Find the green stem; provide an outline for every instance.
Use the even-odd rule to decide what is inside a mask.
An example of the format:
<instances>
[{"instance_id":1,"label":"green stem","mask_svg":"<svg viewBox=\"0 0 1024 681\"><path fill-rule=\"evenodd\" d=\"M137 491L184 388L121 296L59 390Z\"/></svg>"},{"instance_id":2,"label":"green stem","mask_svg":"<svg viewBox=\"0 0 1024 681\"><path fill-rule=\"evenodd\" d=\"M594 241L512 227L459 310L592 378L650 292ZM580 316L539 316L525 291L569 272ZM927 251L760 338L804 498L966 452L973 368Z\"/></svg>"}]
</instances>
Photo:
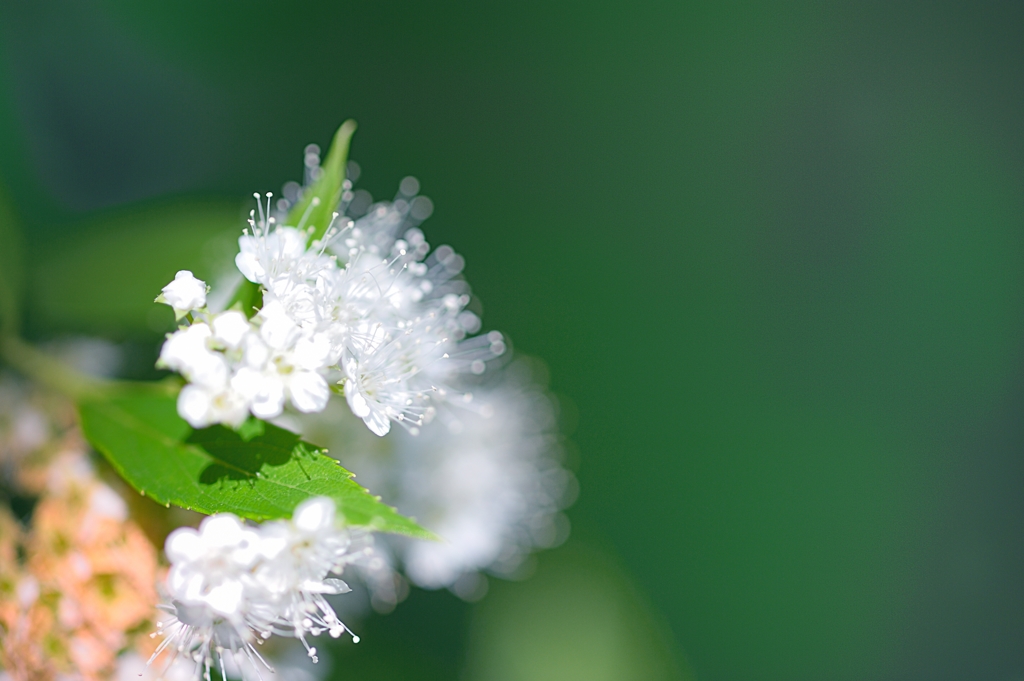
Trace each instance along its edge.
<instances>
[{"instance_id":1,"label":"green stem","mask_svg":"<svg viewBox=\"0 0 1024 681\"><path fill-rule=\"evenodd\" d=\"M76 399L108 392L110 382L85 375L12 335L0 336L0 355L15 369L49 388Z\"/></svg>"},{"instance_id":2,"label":"green stem","mask_svg":"<svg viewBox=\"0 0 1024 681\"><path fill-rule=\"evenodd\" d=\"M105 379L89 376L69 366L65 363L41 351L17 337L5 334L0 336L0 356L11 366L28 377L53 390L74 399L109 397L127 388L146 386L156 391L174 394L180 385L175 378L153 383L143 383Z\"/></svg>"}]
</instances>

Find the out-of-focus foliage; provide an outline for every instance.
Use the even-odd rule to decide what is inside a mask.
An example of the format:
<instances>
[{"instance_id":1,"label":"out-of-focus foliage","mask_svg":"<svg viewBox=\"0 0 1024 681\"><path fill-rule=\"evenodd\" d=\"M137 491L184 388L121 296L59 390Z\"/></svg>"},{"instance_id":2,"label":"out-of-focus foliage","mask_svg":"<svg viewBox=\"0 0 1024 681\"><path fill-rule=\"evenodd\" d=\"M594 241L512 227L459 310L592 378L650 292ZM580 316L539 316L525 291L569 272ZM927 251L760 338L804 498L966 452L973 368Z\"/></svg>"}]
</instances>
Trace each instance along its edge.
<instances>
[{"instance_id":1,"label":"out-of-focus foliage","mask_svg":"<svg viewBox=\"0 0 1024 681\"><path fill-rule=\"evenodd\" d=\"M471 652L466 675L467 681L681 681L695 678L673 656L664 623L658 619L613 562L598 551L572 542L565 548L539 558L541 569L533 578L521 583L495 582L491 592L475 614L471 628Z\"/></svg>"},{"instance_id":2,"label":"out-of-focus foliage","mask_svg":"<svg viewBox=\"0 0 1024 681\"><path fill-rule=\"evenodd\" d=\"M244 224L244 200L186 200L163 202L121 210L113 214L89 219L68 227L56 238L34 243L29 259L27 312L29 328L37 333L69 332L88 333L109 337L152 335L173 329L173 312L152 302L178 269L191 268L199 277L210 281L227 272L235 242Z\"/></svg>"}]
</instances>

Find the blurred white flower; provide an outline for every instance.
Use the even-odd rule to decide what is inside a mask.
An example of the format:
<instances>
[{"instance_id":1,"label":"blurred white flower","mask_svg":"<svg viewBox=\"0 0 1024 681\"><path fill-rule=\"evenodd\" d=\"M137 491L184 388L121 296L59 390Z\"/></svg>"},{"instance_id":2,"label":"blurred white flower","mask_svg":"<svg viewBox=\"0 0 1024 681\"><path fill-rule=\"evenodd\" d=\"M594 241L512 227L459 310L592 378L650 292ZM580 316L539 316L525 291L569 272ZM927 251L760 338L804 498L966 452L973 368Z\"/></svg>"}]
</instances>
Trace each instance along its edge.
<instances>
[{"instance_id":1,"label":"blurred white flower","mask_svg":"<svg viewBox=\"0 0 1024 681\"><path fill-rule=\"evenodd\" d=\"M393 501L403 513L415 517L426 527L444 538L444 542L396 541L406 574L413 583L427 588L454 587L462 577L484 571L506 576L513 574L534 549L553 546L566 538L569 522L559 513L573 493L574 477L561 465L561 449L552 399L529 381L526 365L509 366L499 382L474 391L473 409L451 410L414 440L403 433L396 433L394 473L395 496Z\"/></svg>"},{"instance_id":2,"label":"blurred white flower","mask_svg":"<svg viewBox=\"0 0 1024 681\"><path fill-rule=\"evenodd\" d=\"M395 569L401 569L409 580L424 588L447 587L468 600L480 596L485 585L480 573L515 576L533 550L555 545L567 537L569 521L559 512L573 500L577 482L562 464L562 449L553 399L532 379L533 371L526 360L516 360L466 394L473 397L439 411L432 423L421 428L417 437L402 428L377 441L364 437L349 418L336 408L289 422L311 440L328 446L330 452L340 453L343 465L357 473L359 481L383 496L385 501L440 536L443 541L431 542L394 537L385 538ZM389 585L377 575L368 585L374 590L374 581ZM388 600L387 594L375 589L377 599Z\"/></svg>"}]
</instances>

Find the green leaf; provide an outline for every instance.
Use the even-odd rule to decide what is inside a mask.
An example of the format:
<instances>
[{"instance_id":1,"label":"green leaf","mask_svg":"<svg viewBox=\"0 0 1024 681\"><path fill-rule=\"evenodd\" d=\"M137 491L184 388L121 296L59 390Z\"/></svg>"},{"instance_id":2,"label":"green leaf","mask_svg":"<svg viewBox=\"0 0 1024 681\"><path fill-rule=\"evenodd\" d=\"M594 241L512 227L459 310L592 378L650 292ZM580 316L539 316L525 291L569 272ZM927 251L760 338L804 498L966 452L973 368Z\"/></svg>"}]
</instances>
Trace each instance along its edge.
<instances>
[{"instance_id":1,"label":"green leaf","mask_svg":"<svg viewBox=\"0 0 1024 681\"><path fill-rule=\"evenodd\" d=\"M317 239L322 237L328 229L341 197L350 142L356 127L355 121L347 120L340 127L336 133L325 161L321 166L322 173L318 180L306 191L303 197L291 210L287 218L287 224L295 226L314 227L312 238Z\"/></svg>"},{"instance_id":2,"label":"green leaf","mask_svg":"<svg viewBox=\"0 0 1024 681\"><path fill-rule=\"evenodd\" d=\"M379 500L355 482L352 474L319 449L286 430L251 418L237 432L219 425L195 431L177 415L175 395L155 387L144 386L127 389L114 397L82 400L79 407L83 430L90 443L106 457L123 478L137 490L162 504L172 504L208 514L228 512L257 521L290 517L297 504L310 497L323 495L333 498L348 524L423 538L433 538L432 534Z\"/></svg>"}]
</instances>

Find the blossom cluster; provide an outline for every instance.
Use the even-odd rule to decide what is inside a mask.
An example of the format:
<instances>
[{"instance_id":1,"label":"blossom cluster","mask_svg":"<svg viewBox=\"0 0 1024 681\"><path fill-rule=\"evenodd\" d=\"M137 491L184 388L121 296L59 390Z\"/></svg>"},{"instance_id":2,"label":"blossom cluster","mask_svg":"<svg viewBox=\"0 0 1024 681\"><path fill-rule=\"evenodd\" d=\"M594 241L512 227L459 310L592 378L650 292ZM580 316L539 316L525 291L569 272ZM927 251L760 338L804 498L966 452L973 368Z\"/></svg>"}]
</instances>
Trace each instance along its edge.
<instances>
[{"instance_id":1,"label":"blossom cluster","mask_svg":"<svg viewBox=\"0 0 1024 681\"><path fill-rule=\"evenodd\" d=\"M158 633L164 637L150 662L166 651L173 653L169 665L183 658L194 663L194 676L209 678L211 667L216 666L226 679L225 668L271 668L255 647L275 634L300 639L310 658L317 662L317 651L306 639L326 632L335 639L348 631L325 596L349 592L347 584L331 574L340 575L348 564L371 558L368 534L336 525L334 501L326 497L314 497L298 505L290 521L271 521L258 526L249 526L230 513L207 516L197 529L186 527L175 530L168 536L164 550L171 564L165 584L169 600L166 620L158 623Z\"/></svg>"},{"instance_id":2,"label":"blossom cluster","mask_svg":"<svg viewBox=\"0 0 1024 681\"><path fill-rule=\"evenodd\" d=\"M430 201L417 195L418 183L408 177L395 200L371 205L366 213L352 218L354 192L347 180L330 226L306 225L309 209L289 226L288 199L280 199L275 215L269 195L250 216L249 227L240 238L235 264L245 279L259 286L263 300L258 310L215 310L208 304L207 285L187 271L180 271L157 300L172 305L178 318L190 322L169 337L161 350L160 365L180 372L189 382L179 396L178 413L196 428L222 422L236 427L250 414L266 420L280 415L287 404L304 413L322 412L329 400L332 382L344 394L350 408L379 437L389 432L392 423L399 423L414 435L446 403L469 404L473 394L456 389L460 376L483 374L488 361L505 352L504 338L497 331L477 336L481 320L467 308L471 296L461 274L465 261L448 246L431 249L418 225L430 213Z\"/></svg>"},{"instance_id":3,"label":"blossom cluster","mask_svg":"<svg viewBox=\"0 0 1024 681\"><path fill-rule=\"evenodd\" d=\"M189 381L178 397L178 413L197 429L220 422L237 428L250 414L303 433L308 440L328 445L375 493L444 539L437 543L388 536L375 551L372 569L354 557L370 555L349 545L351 535L322 519L334 513L328 499L313 500L299 507L290 523L274 522L255 529L230 515L211 516L197 530L179 529L167 541L171 619L160 628L166 638L160 650L184 651L197 672L212 665L263 664L255 646L274 633L298 638L314 658L305 636L346 631L323 595L348 590L328 575L351 563L379 609L391 609L400 599L405 580L426 588L446 587L472 601L487 587L483 574L517 575L533 549L555 545L566 537L569 523L560 512L574 495L575 479L563 466L555 400L542 388L525 360L505 361L506 339L498 332L482 333L463 274L464 260L447 245L432 250L419 226L433 209L412 178L404 179L395 200L375 203L346 181L329 225L307 224L317 199L308 202L312 171L304 189L293 183L276 203L259 195L234 261L241 286L259 287L258 305L246 296L209 288L189 271L180 271L156 301L170 305L182 326L167 338L159 364L179 372ZM279 566L279 556L290 556L287 570ZM295 205L312 208L296 217ZM343 393L345 400L331 400L331 393Z\"/></svg>"}]
</instances>

